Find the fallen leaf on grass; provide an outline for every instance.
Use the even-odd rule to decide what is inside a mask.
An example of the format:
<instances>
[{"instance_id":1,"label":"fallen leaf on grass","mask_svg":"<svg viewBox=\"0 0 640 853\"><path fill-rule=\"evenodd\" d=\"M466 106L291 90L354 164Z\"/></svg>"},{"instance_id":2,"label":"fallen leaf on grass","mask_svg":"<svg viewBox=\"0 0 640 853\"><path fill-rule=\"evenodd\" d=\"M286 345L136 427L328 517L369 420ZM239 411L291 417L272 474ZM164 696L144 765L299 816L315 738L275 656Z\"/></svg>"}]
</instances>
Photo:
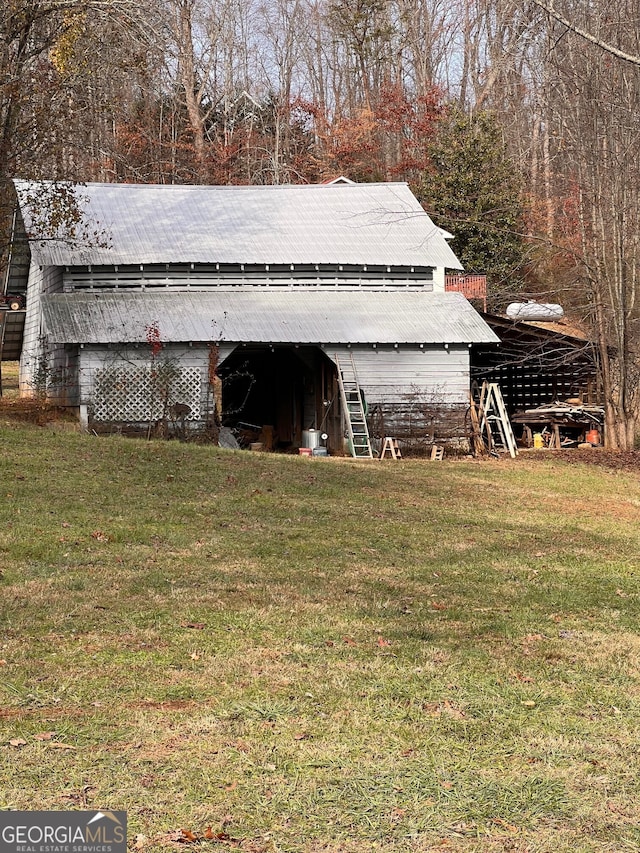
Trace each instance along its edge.
<instances>
[{"instance_id":1,"label":"fallen leaf on grass","mask_svg":"<svg viewBox=\"0 0 640 853\"><path fill-rule=\"evenodd\" d=\"M184 622L186 623L181 623L181 627L185 628L201 630L205 628L205 623L201 622Z\"/></svg>"},{"instance_id":2,"label":"fallen leaf on grass","mask_svg":"<svg viewBox=\"0 0 640 853\"><path fill-rule=\"evenodd\" d=\"M346 645L351 646L357 646L357 643L353 638L346 636L344 638L343 636L343 641Z\"/></svg>"},{"instance_id":3,"label":"fallen leaf on grass","mask_svg":"<svg viewBox=\"0 0 640 853\"><path fill-rule=\"evenodd\" d=\"M21 738L14 738L9 740L9 744L14 747L18 748L27 745L27 741Z\"/></svg>"},{"instance_id":4,"label":"fallen leaf on grass","mask_svg":"<svg viewBox=\"0 0 640 853\"><path fill-rule=\"evenodd\" d=\"M56 733L51 731L49 732L42 732L35 735L35 740L40 741L50 741Z\"/></svg>"},{"instance_id":5,"label":"fallen leaf on grass","mask_svg":"<svg viewBox=\"0 0 640 853\"><path fill-rule=\"evenodd\" d=\"M519 703L523 706L529 708L535 707L536 703L532 700L526 700Z\"/></svg>"},{"instance_id":6,"label":"fallen leaf on grass","mask_svg":"<svg viewBox=\"0 0 640 853\"><path fill-rule=\"evenodd\" d=\"M381 636L380 635L377 639L377 645L382 648L383 647L387 647L391 646L391 642L390 641L385 639Z\"/></svg>"},{"instance_id":7,"label":"fallen leaf on grass","mask_svg":"<svg viewBox=\"0 0 640 853\"><path fill-rule=\"evenodd\" d=\"M294 734L293 739L299 741L305 740L310 738L310 734L307 732L301 732Z\"/></svg>"},{"instance_id":8,"label":"fallen leaf on grass","mask_svg":"<svg viewBox=\"0 0 640 853\"><path fill-rule=\"evenodd\" d=\"M241 839L233 837L226 832L222 831L214 833L209 826L204 835L204 839L233 846L237 846L241 844ZM249 849L257 849L253 847Z\"/></svg>"},{"instance_id":9,"label":"fallen leaf on grass","mask_svg":"<svg viewBox=\"0 0 640 853\"><path fill-rule=\"evenodd\" d=\"M394 808L391 812L391 819L394 821L398 821L406 815L407 810L400 808Z\"/></svg>"},{"instance_id":10,"label":"fallen leaf on grass","mask_svg":"<svg viewBox=\"0 0 640 853\"><path fill-rule=\"evenodd\" d=\"M451 790L453 787L453 782L449 781L445 781L441 782L441 787L445 790Z\"/></svg>"},{"instance_id":11,"label":"fallen leaf on grass","mask_svg":"<svg viewBox=\"0 0 640 853\"><path fill-rule=\"evenodd\" d=\"M448 699L441 702L426 703L421 707L433 717L438 717L444 714L454 719L465 719L467 714Z\"/></svg>"},{"instance_id":12,"label":"fallen leaf on grass","mask_svg":"<svg viewBox=\"0 0 640 853\"><path fill-rule=\"evenodd\" d=\"M515 678L522 683L533 683L534 680L531 677L518 672L517 672L513 674Z\"/></svg>"},{"instance_id":13,"label":"fallen leaf on grass","mask_svg":"<svg viewBox=\"0 0 640 853\"><path fill-rule=\"evenodd\" d=\"M431 601L431 607L436 610L441 611L446 610L448 606L446 603L438 602L433 601L432 603Z\"/></svg>"},{"instance_id":14,"label":"fallen leaf on grass","mask_svg":"<svg viewBox=\"0 0 640 853\"><path fill-rule=\"evenodd\" d=\"M234 781L225 786L225 790L230 792L236 789L238 784L237 780Z\"/></svg>"},{"instance_id":15,"label":"fallen leaf on grass","mask_svg":"<svg viewBox=\"0 0 640 853\"><path fill-rule=\"evenodd\" d=\"M75 746L69 744L58 742L51 742L47 745L52 749L76 750Z\"/></svg>"},{"instance_id":16,"label":"fallen leaf on grass","mask_svg":"<svg viewBox=\"0 0 640 853\"><path fill-rule=\"evenodd\" d=\"M199 660L201 659L201 655L196 651L195 651L190 654L190 658L195 661Z\"/></svg>"},{"instance_id":17,"label":"fallen leaf on grass","mask_svg":"<svg viewBox=\"0 0 640 853\"><path fill-rule=\"evenodd\" d=\"M520 830L514 825L510 824L504 820L500 818L492 818L492 822L507 829L509 832L516 833Z\"/></svg>"},{"instance_id":18,"label":"fallen leaf on grass","mask_svg":"<svg viewBox=\"0 0 640 853\"><path fill-rule=\"evenodd\" d=\"M526 656L530 656L536 651L536 647L532 648L532 644L541 641L546 638L541 634L530 634L522 638L522 653Z\"/></svg>"},{"instance_id":19,"label":"fallen leaf on grass","mask_svg":"<svg viewBox=\"0 0 640 853\"><path fill-rule=\"evenodd\" d=\"M188 843L192 843L198 841L198 836L192 832L188 830L182 829L181 832L182 838L178 839Z\"/></svg>"},{"instance_id":20,"label":"fallen leaf on grass","mask_svg":"<svg viewBox=\"0 0 640 853\"><path fill-rule=\"evenodd\" d=\"M98 541L105 542L109 542L109 537L103 531L97 530L91 533L91 537Z\"/></svg>"},{"instance_id":21,"label":"fallen leaf on grass","mask_svg":"<svg viewBox=\"0 0 640 853\"><path fill-rule=\"evenodd\" d=\"M210 840L227 841L231 839L230 835L224 831L214 832L211 826L208 826L204 833L204 839Z\"/></svg>"}]
</instances>

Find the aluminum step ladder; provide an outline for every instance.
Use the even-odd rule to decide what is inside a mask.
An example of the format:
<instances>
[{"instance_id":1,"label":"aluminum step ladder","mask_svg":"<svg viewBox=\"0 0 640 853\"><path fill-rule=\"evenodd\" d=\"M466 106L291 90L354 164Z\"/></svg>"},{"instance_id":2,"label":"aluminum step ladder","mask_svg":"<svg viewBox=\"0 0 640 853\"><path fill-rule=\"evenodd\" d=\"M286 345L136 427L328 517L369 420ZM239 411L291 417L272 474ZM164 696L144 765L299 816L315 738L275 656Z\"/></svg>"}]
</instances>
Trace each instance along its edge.
<instances>
[{"instance_id":1,"label":"aluminum step ladder","mask_svg":"<svg viewBox=\"0 0 640 853\"><path fill-rule=\"evenodd\" d=\"M340 363L337 354L334 356L337 369L337 374L343 411L345 419L351 454L354 458L374 459L362 396L358 381L352 352L349 363Z\"/></svg>"}]
</instances>

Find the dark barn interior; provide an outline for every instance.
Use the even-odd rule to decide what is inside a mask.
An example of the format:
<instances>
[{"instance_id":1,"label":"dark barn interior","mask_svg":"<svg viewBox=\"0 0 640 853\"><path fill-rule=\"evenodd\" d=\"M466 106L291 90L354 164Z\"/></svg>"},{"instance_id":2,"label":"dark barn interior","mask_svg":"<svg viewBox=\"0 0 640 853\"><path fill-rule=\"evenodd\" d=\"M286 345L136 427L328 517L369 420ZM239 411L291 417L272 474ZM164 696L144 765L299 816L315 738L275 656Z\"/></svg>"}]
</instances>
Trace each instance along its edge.
<instances>
[{"instance_id":1,"label":"dark barn interior","mask_svg":"<svg viewBox=\"0 0 640 853\"><path fill-rule=\"evenodd\" d=\"M326 445L334 453L342 452L342 439L335 366L319 347L307 346L284 346L251 345L238 347L219 367L223 390L223 425L232 428L242 446L254 441L262 441L268 445L267 450L295 451L303 445L303 431L313 429L328 433Z\"/></svg>"}]
</instances>

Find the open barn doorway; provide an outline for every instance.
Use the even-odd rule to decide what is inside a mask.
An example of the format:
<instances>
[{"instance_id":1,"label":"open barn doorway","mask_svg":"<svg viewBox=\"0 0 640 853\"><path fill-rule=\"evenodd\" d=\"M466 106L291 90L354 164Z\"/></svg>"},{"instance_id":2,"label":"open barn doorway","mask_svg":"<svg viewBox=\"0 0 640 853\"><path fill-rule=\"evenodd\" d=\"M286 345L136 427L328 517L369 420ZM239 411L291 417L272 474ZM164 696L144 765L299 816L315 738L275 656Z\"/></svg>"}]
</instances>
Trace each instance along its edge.
<instances>
[{"instance_id":1,"label":"open barn doorway","mask_svg":"<svg viewBox=\"0 0 640 853\"><path fill-rule=\"evenodd\" d=\"M296 452L303 444L303 433L308 430L317 430L328 435L326 445L330 453L342 453L342 435L335 365L319 346L242 345L236 348L220 366L218 372L222 382L222 425L231 428L243 448L254 442L261 442L265 449L283 452Z\"/></svg>"}]
</instances>

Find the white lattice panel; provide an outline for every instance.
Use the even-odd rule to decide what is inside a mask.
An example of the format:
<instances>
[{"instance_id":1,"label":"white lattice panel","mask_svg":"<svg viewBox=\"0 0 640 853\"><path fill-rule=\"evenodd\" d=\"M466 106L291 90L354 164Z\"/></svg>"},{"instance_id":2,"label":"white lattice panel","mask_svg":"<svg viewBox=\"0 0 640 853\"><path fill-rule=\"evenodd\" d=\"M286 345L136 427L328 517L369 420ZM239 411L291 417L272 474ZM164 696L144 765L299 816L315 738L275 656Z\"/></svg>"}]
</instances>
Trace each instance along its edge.
<instances>
[{"instance_id":1,"label":"white lattice panel","mask_svg":"<svg viewBox=\"0 0 640 853\"><path fill-rule=\"evenodd\" d=\"M133 422L153 422L165 417L170 417L170 408L177 403L189 405L190 411L186 420L199 420L200 414L201 373L196 367L173 367L169 370L157 367L128 365L107 367L95 371L93 403L93 416L96 421Z\"/></svg>"}]
</instances>

